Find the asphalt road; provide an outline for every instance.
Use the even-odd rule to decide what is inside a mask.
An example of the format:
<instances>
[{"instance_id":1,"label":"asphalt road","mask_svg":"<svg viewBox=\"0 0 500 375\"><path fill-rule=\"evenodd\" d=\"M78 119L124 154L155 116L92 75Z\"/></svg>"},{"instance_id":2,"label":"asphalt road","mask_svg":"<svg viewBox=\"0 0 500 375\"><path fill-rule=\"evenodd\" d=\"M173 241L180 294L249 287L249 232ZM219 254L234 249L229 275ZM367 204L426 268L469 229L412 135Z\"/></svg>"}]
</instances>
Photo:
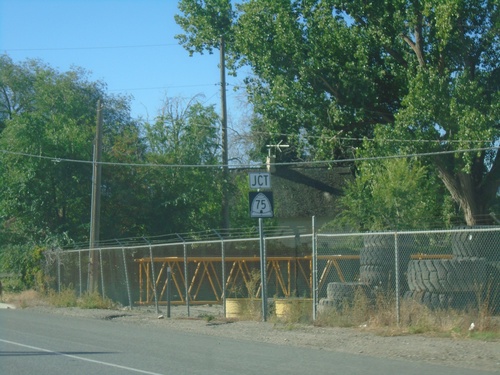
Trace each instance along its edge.
<instances>
[{"instance_id":1,"label":"asphalt road","mask_svg":"<svg viewBox=\"0 0 500 375\"><path fill-rule=\"evenodd\" d=\"M389 374L420 375L424 374L459 375L493 374L488 372L454 368L400 360L393 360L311 349L277 345L202 335L143 325L63 316L27 310L0 310L0 374L5 375L35 374L39 375L86 374L160 374L164 375L203 374L250 374L271 375L280 374L351 375L356 374L385 375Z\"/></svg>"}]
</instances>

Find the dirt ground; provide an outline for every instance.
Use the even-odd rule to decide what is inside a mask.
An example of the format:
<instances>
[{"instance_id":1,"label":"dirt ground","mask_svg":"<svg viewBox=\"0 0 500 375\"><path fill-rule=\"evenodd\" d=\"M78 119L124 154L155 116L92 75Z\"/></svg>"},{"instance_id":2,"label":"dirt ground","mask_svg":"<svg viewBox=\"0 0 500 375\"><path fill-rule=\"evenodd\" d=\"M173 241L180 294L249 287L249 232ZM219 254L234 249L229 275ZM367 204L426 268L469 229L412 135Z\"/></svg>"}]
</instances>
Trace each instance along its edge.
<instances>
[{"instance_id":1,"label":"dirt ground","mask_svg":"<svg viewBox=\"0 0 500 375\"><path fill-rule=\"evenodd\" d=\"M424 362L449 366L489 371L500 374L500 341L485 341L469 338L446 338L423 335L408 335L374 332L370 327L346 328L318 327L305 324L286 324L271 318L268 322L256 321L236 321L223 318L222 307L214 305L190 306L189 317L185 306L171 306L171 318L167 318L167 306L160 306L158 313L154 307L139 307L131 309L99 310L72 308L56 308L48 306L38 305L23 308L36 309L52 313L95 319L106 319L118 324L137 324L154 326L160 329L171 329L213 336L219 336L277 344L364 355L368 356Z\"/></svg>"}]
</instances>

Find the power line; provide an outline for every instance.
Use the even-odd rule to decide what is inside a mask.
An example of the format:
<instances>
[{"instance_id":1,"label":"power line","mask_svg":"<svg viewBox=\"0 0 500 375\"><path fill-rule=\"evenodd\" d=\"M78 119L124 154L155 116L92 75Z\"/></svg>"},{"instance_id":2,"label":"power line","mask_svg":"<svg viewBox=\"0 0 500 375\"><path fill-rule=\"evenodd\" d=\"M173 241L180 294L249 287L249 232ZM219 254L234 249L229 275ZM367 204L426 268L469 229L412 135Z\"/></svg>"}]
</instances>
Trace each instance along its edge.
<instances>
[{"instance_id":1,"label":"power line","mask_svg":"<svg viewBox=\"0 0 500 375\"><path fill-rule=\"evenodd\" d=\"M152 48L172 46L178 46L178 43L167 43L165 44L155 44L133 45L106 46L99 46L77 47L58 47L36 48L18 48L4 49L5 52L14 52L47 51L60 51L83 50L94 50L117 49L123 49L146 48Z\"/></svg>"},{"instance_id":2,"label":"power line","mask_svg":"<svg viewBox=\"0 0 500 375\"><path fill-rule=\"evenodd\" d=\"M453 150L436 152L405 154L403 155L394 155L356 158L332 160L285 162L272 163L272 165L279 166L292 166L311 165L334 164L365 161L423 157L460 153L476 152L500 149L500 146L491 147ZM97 164L112 166L140 167L157 168L224 168L223 164L213 164L209 165L197 164L193 165L185 164L169 164L147 163L129 163L107 162L101 162ZM5 150L0 150L0 152L5 154L49 160L55 163L63 162L87 164L93 164L93 161L52 157ZM260 168L262 164L230 164L225 166L230 168L251 169Z\"/></svg>"},{"instance_id":3,"label":"power line","mask_svg":"<svg viewBox=\"0 0 500 375\"><path fill-rule=\"evenodd\" d=\"M460 139L456 140L441 140L415 139L411 140L407 139L401 139L389 138L381 140L381 139L370 138L352 137L340 137L336 136L326 137L323 135L306 135L300 134L298 138L309 139L321 139L333 141L354 141L358 142L365 141L371 142L394 143L398 142L401 143L433 143L440 144L445 143L449 144L458 143L468 142L479 143L494 143L494 140L464 140ZM251 131L252 135L258 135L277 136L288 137L297 136L296 132L292 134L282 133L273 133L262 131Z\"/></svg>"},{"instance_id":4,"label":"power line","mask_svg":"<svg viewBox=\"0 0 500 375\"><path fill-rule=\"evenodd\" d=\"M174 88L179 88L198 87L202 87L217 86L217 84L215 83L204 83L206 84L202 84L180 85L169 85L161 87L150 87L134 88L112 89L107 90L111 92L126 91L130 91L151 90L158 90Z\"/></svg>"}]
</instances>

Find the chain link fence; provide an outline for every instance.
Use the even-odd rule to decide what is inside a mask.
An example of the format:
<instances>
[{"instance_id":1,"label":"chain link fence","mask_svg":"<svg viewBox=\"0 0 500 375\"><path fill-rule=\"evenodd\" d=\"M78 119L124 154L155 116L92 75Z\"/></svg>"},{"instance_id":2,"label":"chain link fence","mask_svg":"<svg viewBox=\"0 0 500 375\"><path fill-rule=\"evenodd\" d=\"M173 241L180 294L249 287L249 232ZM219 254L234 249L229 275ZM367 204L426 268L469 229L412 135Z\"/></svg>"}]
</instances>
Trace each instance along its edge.
<instances>
[{"instance_id":1,"label":"chain link fence","mask_svg":"<svg viewBox=\"0 0 500 375\"><path fill-rule=\"evenodd\" d=\"M365 295L367 303L382 295L392 299L397 315L402 302L412 300L433 309L466 309L486 306L492 314L500 314L500 227L465 227L452 230L432 231L351 233L308 233L304 230L292 232L266 230L264 241L266 263L267 297L271 302L284 299L312 300L311 316L315 317L329 309L340 309L352 302L358 292ZM259 298L261 294L260 273L260 239L254 233L245 238L224 237L213 231L214 237L200 239L179 237L170 243L149 243L146 239L139 244L120 244L93 249L70 249L47 252L47 274L54 290L73 289L80 295L92 289L90 283L94 283L99 293L125 306L177 304L186 306L189 316L189 306L193 304L223 304L230 298ZM91 267L91 258L95 263L96 267Z\"/></svg>"},{"instance_id":2,"label":"chain link fence","mask_svg":"<svg viewBox=\"0 0 500 375\"><path fill-rule=\"evenodd\" d=\"M337 280L335 276L328 278L319 289L319 301L320 309L341 308L346 304L353 303L356 293L364 293L369 301L381 295L394 299L398 317L401 301L412 300L424 305L431 309L466 309L484 307L493 314L500 314L500 227L464 227L448 231L412 232L389 232L350 234L318 234L318 254L359 253L359 263L352 265L345 280Z\"/></svg>"}]
</instances>

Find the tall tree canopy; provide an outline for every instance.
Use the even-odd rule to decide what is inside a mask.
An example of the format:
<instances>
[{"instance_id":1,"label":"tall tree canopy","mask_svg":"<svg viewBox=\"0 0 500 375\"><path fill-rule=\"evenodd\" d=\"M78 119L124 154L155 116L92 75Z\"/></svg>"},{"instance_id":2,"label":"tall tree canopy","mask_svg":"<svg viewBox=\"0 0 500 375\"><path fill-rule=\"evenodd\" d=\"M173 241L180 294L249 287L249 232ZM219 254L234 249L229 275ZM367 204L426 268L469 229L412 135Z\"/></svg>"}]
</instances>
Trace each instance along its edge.
<instances>
[{"instance_id":1,"label":"tall tree canopy","mask_svg":"<svg viewBox=\"0 0 500 375\"><path fill-rule=\"evenodd\" d=\"M401 139L415 142L394 144L386 148L385 152L449 152L458 150L483 149L479 151L443 154L429 158L452 197L462 210L466 222L471 225L490 221L489 210L496 196L500 182L500 160L496 149L487 149L497 145L500 135L500 10L498 0L463 1L447 0L443 1L390 1L376 7L368 5L361 1L334 1L333 3L352 17L356 26L379 39L383 51L402 68L407 82L400 109L395 113L395 122L389 126L378 126L376 133L379 139Z\"/></svg>"},{"instance_id":2,"label":"tall tree canopy","mask_svg":"<svg viewBox=\"0 0 500 375\"><path fill-rule=\"evenodd\" d=\"M152 124L142 124L130 117L129 98L108 95L102 82L89 81L86 71L77 69L61 73L39 61L31 60L15 65L8 56L0 56L0 235L14 243L26 240L41 241L48 235L66 234L75 241L87 241L89 233L92 169L91 164L96 125L96 105L99 98L103 103L103 156L101 214L101 239L159 235L167 233L200 230L218 226L221 194L217 166L220 154L219 133L219 119L212 106L204 106L195 98L186 104L178 100L167 98L160 114Z\"/></svg>"},{"instance_id":3,"label":"tall tree canopy","mask_svg":"<svg viewBox=\"0 0 500 375\"><path fill-rule=\"evenodd\" d=\"M175 20L187 33L175 36L184 47L188 50L190 54L207 52L212 53L214 49L220 48L221 36L231 47L233 40L232 28L235 15L231 0L180 0L178 6L183 15L175 15Z\"/></svg>"},{"instance_id":4,"label":"tall tree canopy","mask_svg":"<svg viewBox=\"0 0 500 375\"><path fill-rule=\"evenodd\" d=\"M149 236L197 231L218 227L222 192L219 163L220 151L219 137L220 123L213 106L204 106L195 97L187 104L179 100L167 98L160 114L153 123L144 124L131 118L128 97L107 95L105 83L89 81L87 72L78 68L62 73L34 59L17 64L6 55L0 57L0 271L21 274L24 286L31 286L39 270L40 254L46 247L60 245L68 241L88 243L91 197L93 144L96 132L96 105L100 98L103 104L103 153L100 239L104 241L126 237Z\"/></svg>"},{"instance_id":5,"label":"tall tree canopy","mask_svg":"<svg viewBox=\"0 0 500 375\"><path fill-rule=\"evenodd\" d=\"M494 147L498 144L500 111L500 13L498 0L392 0L381 2L368 2L361 0L249 0L235 4L236 12L230 27L232 38L231 45L234 67L250 66L254 74L246 79L248 95L256 113L253 130L262 147L272 141L284 140L292 146L284 156L289 160L315 159L319 160L352 157L352 149L363 145L359 138L378 138L380 147L368 147L374 155L414 152L451 152L427 159L463 212L465 221L471 225L487 221L489 208L495 198L500 182L500 160ZM183 4L190 4L190 20L207 19L201 9L210 9L216 1L182 0ZM203 34L194 21L188 24L180 23L186 33L185 39L199 46L196 36ZM452 152L479 148L484 149L476 152ZM389 138L398 142L388 143Z\"/></svg>"},{"instance_id":6,"label":"tall tree canopy","mask_svg":"<svg viewBox=\"0 0 500 375\"><path fill-rule=\"evenodd\" d=\"M97 99L103 98L106 103L105 119L107 139L115 138L131 123L127 104L124 99L105 96L103 83L88 81L86 73L79 68L62 74L38 61L30 60L16 65L6 56L0 56L0 114L2 131L0 135L0 197L0 216L10 224L4 228L29 237L37 234L69 232L72 237L80 238L88 233L90 207L91 165L82 162L92 160L92 145L95 133ZM83 163L67 162L62 159L79 160Z\"/></svg>"},{"instance_id":7,"label":"tall tree canopy","mask_svg":"<svg viewBox=\"0 0 500 375\"><path fill-rule=\"evenodd\" d=\"M163 233L168 232L181 232L188 227L192 230L203 230L219 226L220 204L222 199L221 170L214 167L219 165L220 156L219 127L219 118L213 106L202 106L195 97L186 103L182 99L166 98L160 114L154 123L145 125L145 140L149 149L147 162L172 166L146 170L143 180L148 186L149 202L156 206L155 215L149 224L151 231Z\"/></svg>"}]
</instances>

